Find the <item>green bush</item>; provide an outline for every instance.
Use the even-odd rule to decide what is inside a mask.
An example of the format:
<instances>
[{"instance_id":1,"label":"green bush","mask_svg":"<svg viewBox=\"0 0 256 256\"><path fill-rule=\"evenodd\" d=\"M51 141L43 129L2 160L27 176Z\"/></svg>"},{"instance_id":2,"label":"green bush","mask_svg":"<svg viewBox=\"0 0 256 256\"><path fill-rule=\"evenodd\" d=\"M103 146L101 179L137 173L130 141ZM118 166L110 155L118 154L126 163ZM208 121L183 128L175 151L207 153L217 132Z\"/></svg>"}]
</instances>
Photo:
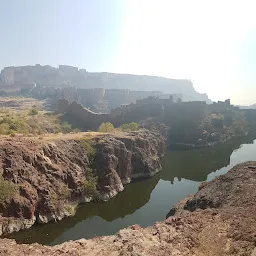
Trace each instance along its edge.
<instances>
[{"instance_id":1,"label":"green bush","mask_svg":"<svg viewBox=\"0 0 256 256\"><path fill-rule=\"evenodd\" d=\"M71 125L66 122L64 122L62 123L60 128L63 133L69 133L73 130L72 129Z\"/></svg>"},{"instance_id":2,"label":"green bush","mask_svg":"<svg viewBox=\"0 0 256 256\"><path fill-rule=\"evenodd\" d=\"M213 127L218 129L222 129L224 125L224 116L221 114L211 114L211 122Z\"/></svg>"},{"instance_id":3,"label":"green bush","mask_svg":"<svg viewBox=\"0 0 256 256\"><path fill-rule=\"evenodd\" d=\"M0 134L5 134L3 135L9 134L9 129L10 131L9 126L9 124L7 123L1 123L0 126Z\"/></svg>"},{"instance_id":4,"label":"green bush","mask_svg":"<svg viewBox=\"0 0 256 256\"><path fill-rule=\"evenodd\" d=\"M35 108L33 108L29 111L29 115L36 115L40 112Z\"/></svg>"},{"instance_id":5,"label":"green bush","mask_svg":"<svg viewBox=\"0 0 256 256\"><path fill-rule=\"evenodd\" d=\"M72 132L71 125L66 122L61 123L61 115L57 114L51 113L38 112L38 110L32 108L29 112L25 111L20 111L0 109L0 134L6 135L11 133L22 134L26 135L31 134L38 135L48 133L56 133L60 132L67 133ZM79 132L76 129L75 132ZM39 114L34 114L37 112Z\"/></svg>"},{"instance_id":6,"label":"green bush","mask_svg":"<svg viewBox=\"0 0 256 256\"><path fill-rule=\"evenodd\" d=\"M129 127L129 125L128 124L124 124L120 126L121 131L126 132L130 130Z\"/></svg>"},{"instance_id":7,"label":"green bush","mask_svg":"<svg viewBox=\"0 0 256 256\"><path fill-rule=\"evenodd\" d=\"M89 160L92 160L94 157L96 153L96 149L93 147L93 143L91 139L86 138L82 138L81 140L80 138L80 142L82 146L85 150L89 158Z\"/></svg>"},{"instance_id":8,"label":"green bush","mask_svg":"<svg viewBox=\"0 0 256 256\"><path fill-rule=\"evenodd\" d=\"M128 124L124 124L120 127L121 131L127 132L128 131L134 131L138 130L138 124L134 122Z\"/></svg>"},{"instance_id":9,"label":"green bush","mask_svg":"<svg viewBox=\"0 0 256 256\"><path fill-rule=\"evenodd\" d=\"M232 123L231 128L232 132L237 135L242 135L246 134L246 133L248 129L248 124L247 120L243 119L237 119Z\"/></svg>"},{"instance_id":10,"label":"green bush","mask_svg":"<svg viewBox=\"0 0 256 256\"><path fill-rule=\"evenodd\" d=\"M76 128L72 130L73 133L77 133L81 132L81 130L77 128Z\"/></svg>"},{"instance_id":11,"label":"green bush","mask_svg":"<svg viewBox=\"0 0 256 256\"><path fill-rule=\"evenodd\" d=\"M0 203L2 203L7 200L11 199L15 193L16 189L14 184L11 182L7 180L3 180L5 179L1 176L0 177Z\"/></svg>"},{"instance_id":12,"label":"green bush","mask_svg":"<svg viewBox=\"0 0 256 256\"><path fill-rule=\"evenodd\" d=\"M55 185L56 187L55 192L51 193L51 197L50 199L51 203L55 208L58 211L64 211L62 210L66 208L66 202L68 198L70 195L70 191L67 185L62 183L60 183Z\"/></svg>"},{"instance_id":13,"label":"green bush","mask_svg":"<svg viewBox=\"0 0 256 256\"><path fill-rule=\"evenodd\" d=\"M109 122L105 123L103 122L98 129L98 132L108 133L109 132L113 132L115 129L113 125L114 124L112 124Z\"/></svg>"},{"instance_id":14,"label":"green bush","mask_svg":"<svg viewBox=\"0 0 256 256\"><path fill-rule=\"evenodd\" d=\"M86 195L90 196L94 196L96 194L97 190L97 182L98 178L95 173L95 171L90 168L87 168L86 173L86 180L84 182L84 187Z\"/></svg>"},{"instance_id":15,"label":"green bush","mask_svg":"<svg viewBox=\"0 0 256 256\"><path fill-rule=\"evenodd\" d=\"M132 132L133 131L139 130L138 129L138 124L134 122L133 122L129 124L129 126Z\"/></svg>"}]
</instances>

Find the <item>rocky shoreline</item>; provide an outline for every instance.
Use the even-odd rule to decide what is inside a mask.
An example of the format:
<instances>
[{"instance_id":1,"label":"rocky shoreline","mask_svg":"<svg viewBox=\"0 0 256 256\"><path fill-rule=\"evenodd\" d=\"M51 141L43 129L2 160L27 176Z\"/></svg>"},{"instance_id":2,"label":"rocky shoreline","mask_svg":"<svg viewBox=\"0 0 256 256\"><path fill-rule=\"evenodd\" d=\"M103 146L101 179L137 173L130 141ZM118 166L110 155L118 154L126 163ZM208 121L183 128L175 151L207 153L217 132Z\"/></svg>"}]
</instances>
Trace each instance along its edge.
<instances>
[{"instance_id":1,"label":"rocky shoreline","mask_svg":"<svg viewBox=\"0 0 256 256\"><path fill-rule=\"evenodd\" d=\"M210 255L215 256L224 255L243 255L254 256L256 252L256 193L255 189L256 183L256 162L248 162L236 166L227 173L216 178L210 182L205 182L201 184L197 193L188 197L173 207L167 219L150 227L142 228L138 225L134 225L126 229L121 230L116 234L112 236L98 237L88 240L84 239L68 242L52 247L35 244L28 245L18 244L13 240L3 239L0 240L0 253L4 255L87 255L93 256L100 255L104 256L111 255L150 255L186 255L201 256Z\"/></svg>"},{"instance_id":2,"label":"rocky shoreline","mask_svg":"<svg viewBox=\"0 0 256 256\"><path fill-rule=\"evenodd\" d=\"M124 189L124 185L130 182L133 178L153 176L162 169L160 159L163 155L165 150L165 138L157 132L151 132L147 130L141 130L136 132L107 134L93 133L70 134L40 139L35 139L20 137L0 139L0 160L2 183L9 192L0 191L0 234L10 233L30 227L36 223L46 223L50 221L57 221L74 214L76 206L80 203L87 202L91 200L108 200Z\"/></svg>"}]
</instances>

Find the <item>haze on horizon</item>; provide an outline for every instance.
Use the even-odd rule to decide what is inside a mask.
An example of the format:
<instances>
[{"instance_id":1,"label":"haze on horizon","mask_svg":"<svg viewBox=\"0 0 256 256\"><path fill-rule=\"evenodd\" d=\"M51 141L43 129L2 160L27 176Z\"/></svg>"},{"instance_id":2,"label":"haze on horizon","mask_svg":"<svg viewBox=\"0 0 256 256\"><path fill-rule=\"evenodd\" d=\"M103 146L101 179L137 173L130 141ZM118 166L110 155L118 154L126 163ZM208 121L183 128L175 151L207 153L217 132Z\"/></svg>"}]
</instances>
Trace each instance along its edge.
<instances>
[{"instance_id":1,"label":"haze on horizon","mask_svg":"<svg viewBox=\"0 0 256 256\"><path fill-rule=\"evenodd\" d=\"M76 66L91 71L139 74L191 79L196 90L202 93L207 93L212 100L223 100L230 97L233 104L241 104L248 105L256 102L256 24L255 13L256 3L252 0L227 0L223 1L189 0L75 0L22 0L0 0L1 7L0 26L1 33L0 40L0 69L6 66L33 65L37 64L57 66L61 64Z\"/></svg>"}]
</instances>

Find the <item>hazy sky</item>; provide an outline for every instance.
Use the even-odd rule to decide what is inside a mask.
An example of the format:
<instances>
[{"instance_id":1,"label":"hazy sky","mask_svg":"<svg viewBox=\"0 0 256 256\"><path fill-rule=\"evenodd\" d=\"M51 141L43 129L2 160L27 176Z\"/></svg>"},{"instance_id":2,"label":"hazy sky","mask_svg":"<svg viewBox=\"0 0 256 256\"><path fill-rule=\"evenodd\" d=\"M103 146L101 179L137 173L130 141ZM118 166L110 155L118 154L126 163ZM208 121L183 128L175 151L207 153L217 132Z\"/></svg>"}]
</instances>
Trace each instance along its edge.
<instances>
[{"instance_id":1,"label":"hazy sky","mask_svg":"<svg viewBox=\"0 0 256 256\"><path fill-rule=\"evenodd\" d=\"M49 64L55 66L62 64L72 65L92 71L102 71L154 75L176 78L188 78L192 80L196 89L200 92L206 92L212 100L221 100L230 97L234 104L248 104L256 102L256 1L242 0L183 0L83 0L0 0L0 69L5 66L20 65Z\"/></svg>"}]
</instances>

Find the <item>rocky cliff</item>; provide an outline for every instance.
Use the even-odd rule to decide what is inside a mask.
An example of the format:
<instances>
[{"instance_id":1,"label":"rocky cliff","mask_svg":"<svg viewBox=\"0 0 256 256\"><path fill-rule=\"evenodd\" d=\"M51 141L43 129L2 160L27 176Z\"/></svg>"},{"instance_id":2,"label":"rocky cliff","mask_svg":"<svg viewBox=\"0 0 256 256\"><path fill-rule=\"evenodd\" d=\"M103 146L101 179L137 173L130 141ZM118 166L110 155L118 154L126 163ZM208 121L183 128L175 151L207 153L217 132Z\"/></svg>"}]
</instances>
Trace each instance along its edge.
<instances>
[{"instance_id":1,"label":"rocky cliff","mask_svg":"<svg viewBox=\"0 0 256 256\"><path fill-rule=\"evenodd\" d=\"M137 132L109 134L89 133L62 135L57 135L46 138L33 139L21 137L0 139L0 210L1 214L0 223L0 233L8 233L29 227L36 223L45 223L52 220L59 220L74 213L76 204L94 199L101 200L108 200L124 189L123 185L128 183L135 177L149 177L161 170L160 158L163 154L165 149L165 140L162 135L146 130L142 130Z\"/></svg>"},{"instance_id":2,"label":"rocky cliff","mask_svg":"<svg viewBox=\"0 0 256 256\"><path fill-rule=\"evenodd\" d=\"M111 255L137 255L148 256L153 255L158 256L177 255L204 256L235 255L256 256L256 193L255 189L256 183L256 162L248 162L236 166L226 174L215 178L212 182L203 183L196 194L185 199L173 207L165 221L157 223L151 227L145 228L135 225L123 230L112 236L102 237L98 237L89 240L83 239L76 241L72 241L52 247L44 246L38 244L26 245L17 245L15 241L6 239L0 239L0 253L7 255L87 255L95 256L98 255L106 256Z\"/></svg>"}]
</instances>

